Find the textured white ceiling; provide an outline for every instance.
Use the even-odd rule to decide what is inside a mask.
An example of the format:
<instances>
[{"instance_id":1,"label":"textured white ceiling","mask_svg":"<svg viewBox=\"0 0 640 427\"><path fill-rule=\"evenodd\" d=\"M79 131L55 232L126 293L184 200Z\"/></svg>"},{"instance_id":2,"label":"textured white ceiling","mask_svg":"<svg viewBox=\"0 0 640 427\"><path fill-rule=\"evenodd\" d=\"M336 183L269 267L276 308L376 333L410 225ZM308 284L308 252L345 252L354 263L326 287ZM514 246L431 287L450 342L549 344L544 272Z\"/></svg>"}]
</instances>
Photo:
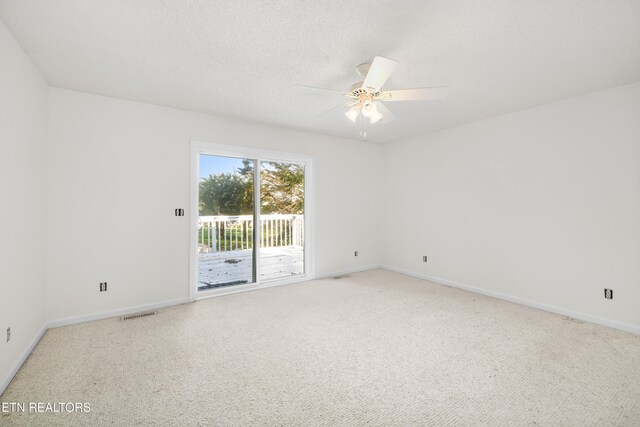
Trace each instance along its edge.
<instances>
[{"instance_id":1,"label":"textured white ceiling","mask_svg":"<svg viewBox=\"0 0 640 427\"><path fill-rule=\"evenodd\" d=\"M357 78L354 67L379 55L400 61L384 89L429 86L451 86L450 97L443 101L387 104L399 119L393 122L368 127L369 141L385 142L605 88L640 80L640 0L589 0L386 1L364 0L267 1L245 0L219 1L193 0L0 0L0 16L52 86L164 105L357 139L360 129L340 113L314 118L317 114L339 103L341 98L296 90L295 84L346 90Z\"/></svg>"}]
</instances>

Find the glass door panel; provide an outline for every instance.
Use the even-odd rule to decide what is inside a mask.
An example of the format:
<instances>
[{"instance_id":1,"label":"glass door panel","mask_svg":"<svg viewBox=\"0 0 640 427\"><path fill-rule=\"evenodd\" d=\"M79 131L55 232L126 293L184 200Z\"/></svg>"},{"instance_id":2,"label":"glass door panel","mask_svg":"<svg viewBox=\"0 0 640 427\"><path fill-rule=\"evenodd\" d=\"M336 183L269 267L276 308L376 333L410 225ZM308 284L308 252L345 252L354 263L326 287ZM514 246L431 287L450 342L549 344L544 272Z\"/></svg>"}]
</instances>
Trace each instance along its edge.
<instances>
[{"instance_id":1,"label":"glass door panel","mask_svg":"<svg viewBox=\"0 0 640 427\"><path fill-rule=\"evenodd\" d=\"M198 291L202 291L241 284L256 282L256 270L254 244L254 227L255 221L254 190L255 160L199 154L199 205L198 236Z\"/></svg>"},{"instance_id":2,"label":"glass door panel","mask_svg":"<svg viewBox=\"0 0 640 427\"><path fill-rule=\"evenodd\" d=\"M265 161L260 161L260 238L259 265L260 279L265 281L289 277L304 274L304 227L305 168L303 164Z\"/></svg>"}]
</instances>

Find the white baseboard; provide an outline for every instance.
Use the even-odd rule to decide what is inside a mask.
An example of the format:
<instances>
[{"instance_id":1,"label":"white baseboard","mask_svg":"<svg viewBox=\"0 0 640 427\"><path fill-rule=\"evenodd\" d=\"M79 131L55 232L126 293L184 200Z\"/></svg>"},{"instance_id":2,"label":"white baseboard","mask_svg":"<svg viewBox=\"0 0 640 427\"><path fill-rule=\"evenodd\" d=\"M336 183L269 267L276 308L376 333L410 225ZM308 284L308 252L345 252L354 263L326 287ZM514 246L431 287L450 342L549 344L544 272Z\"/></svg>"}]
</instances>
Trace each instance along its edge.
<instances>
[{"instance_id":1,"label":"white baseboard","mask_svg":"<svg viewBox=\"0 0 640 427\"><path fill-rule=\"evenodd\" d=\"M138 312L152 310L192 302L192 300L188 298L182 298L180 299L170 300L154 303L127 307L120 309L110 310L92 314L76 316L50 321L47 323L47 329L70 325L113 317L125 315Z\"/></svg>"},{"instance_id":2,"label":"white baseboard","mask_svg":"<svg viewBox=\"0 0 640 427\"><path fill-rule=\"evenodd\" d=\"M316 275L314 279L321 279L333 277L365 271L374 269L383 268L383 266L379 264L373 264L369 265L357 267L326 273Z\"/></svg>"},{"instance_id":3,"label":"white baseboard","mask_svg":"<svg viewBox=\"0 0 640 427\"><path fill-rule=\"evenodd\" d=\"M472 286L465 284L442 278L401 269L387 265L381 265L380 268L436 283L500 299L518 304L535 308L554 313L597 324L640 335L640 325L634 325L583 313L555 306L537 302L506 294Z\"/></svg>"},{"instance_id":4,"label":"white baseboard","mask_svg":"<svg viewBox=\"0 0 640 427\"><path fill-rule=\"evenodd\" d=\"M35 347L39 342L44 334L48 329L46 323L37 334L35 338L28 348L25 351L14 367L9 373L6 378L4 378L0 384L0 396L4 392L7 387L24 363Z\"/></svg>"}]
</instances>

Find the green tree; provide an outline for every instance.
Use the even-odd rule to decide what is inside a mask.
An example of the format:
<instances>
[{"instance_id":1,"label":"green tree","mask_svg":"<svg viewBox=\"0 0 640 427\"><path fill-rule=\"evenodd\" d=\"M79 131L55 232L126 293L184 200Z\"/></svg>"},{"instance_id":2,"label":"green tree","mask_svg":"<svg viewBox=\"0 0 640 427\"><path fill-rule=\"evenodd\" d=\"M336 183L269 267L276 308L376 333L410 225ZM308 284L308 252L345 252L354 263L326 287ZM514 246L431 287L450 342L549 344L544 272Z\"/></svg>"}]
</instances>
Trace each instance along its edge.
<instances>
[{"instance_id":1,"label":"green tree","mask_svg":"<svg viewBox=\"0 0 640 427\"><path fill-rule=\"evenodd\" d=\"M248 183L245 177L236 174L223 173L211 175L203 180L199 183L200 196L200 203L199 212L201 216L206 215L244 215L252 213L253 200L247 200L247 187Z\"/></svg>"},{"instance_id":2,"label":"green tree","mask_svg":"<svg viewBox=\"0 0 640 427\"><path fill-rule=\"evenodd\" d=\"M302 214L304 209L304 167L298 164L274 162L261 162L261 197L262 213L267 214Z\"/></svg>"},{"instance_id":3,"label":"green tree","mask_svg":"<svg viewBox=\"0 0 640 427\"><path fill-rule=\"evenodd\" d=\"M254 162L250 160L243 160L243 166L237 169L236 173L224 173L211 175L200 182L200 215L249 215L253 213L254 195ZM276 162L261 162L261 214L302 214L304 209L304 166L296 164Z\"/></svg>"},{"instance_id":4,"label":"green tree","mask_svg":"<svg viewBox=\"0 0 640 427\"><path fill-rule=\"evenodd\" d=\"M254 199L254 161L252 160L242 159L243 166L237 169L237 173L243 178L245 182L244 193L244 199L245 207L250 211L249 214L253 213Z\"/></svg>"}]
</instances>

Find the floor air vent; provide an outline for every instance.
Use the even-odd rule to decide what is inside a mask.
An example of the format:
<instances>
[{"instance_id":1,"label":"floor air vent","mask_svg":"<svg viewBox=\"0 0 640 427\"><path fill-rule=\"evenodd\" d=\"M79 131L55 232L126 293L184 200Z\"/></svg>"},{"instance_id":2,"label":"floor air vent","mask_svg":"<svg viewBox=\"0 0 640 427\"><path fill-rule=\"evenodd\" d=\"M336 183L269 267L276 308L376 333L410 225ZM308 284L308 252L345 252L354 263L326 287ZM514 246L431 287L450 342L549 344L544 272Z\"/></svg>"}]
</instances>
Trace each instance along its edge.
<instances>
[{"instance_id":1,"label":"floor air vent","mask_svg":"<svg viewBox=\"0 0 640 427\"><path fill-rule=\"evenodd\" d=\"M144 312L134 313L120 317L120 320L123 321L144 317L155 315L159 312L156 311L148 311Z\"/></svg>"}]
</instances>

